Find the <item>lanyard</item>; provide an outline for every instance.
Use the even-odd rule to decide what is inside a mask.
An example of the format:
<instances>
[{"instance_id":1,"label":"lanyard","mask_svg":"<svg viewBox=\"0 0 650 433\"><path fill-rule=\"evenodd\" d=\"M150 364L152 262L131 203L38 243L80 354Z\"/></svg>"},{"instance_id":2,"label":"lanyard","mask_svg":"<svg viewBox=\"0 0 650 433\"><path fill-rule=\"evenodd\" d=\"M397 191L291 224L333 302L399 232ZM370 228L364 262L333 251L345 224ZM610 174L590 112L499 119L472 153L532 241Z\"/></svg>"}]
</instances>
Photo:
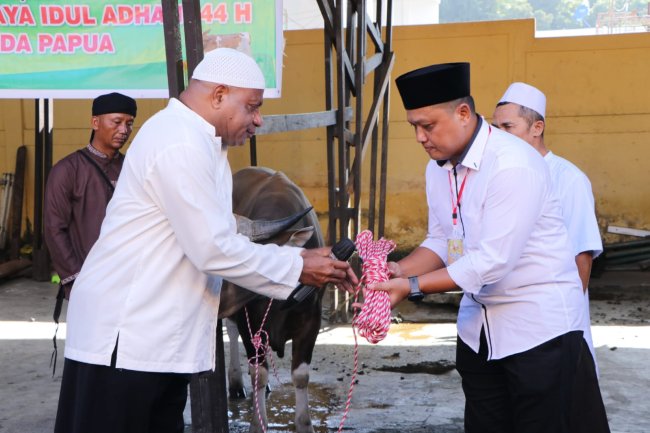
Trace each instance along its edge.
<instances>
[{"instance_id":1,"label":"lanyard","mask_svg":"<svg viewBox=\"0 0 650 433\"><path fill-rule=\"evenodd\" d=\"M455 198L454 195L455 195L453 190L451 176L451 171L448 172L448 176L449 182L451 199L452 211L452 217L453 225L456 226L458 213L457 212L458 208L460 205L466 181L469 175L470 170L466 167L466 173L461 183L461 187Z\"/></svg>"}]
</instances>

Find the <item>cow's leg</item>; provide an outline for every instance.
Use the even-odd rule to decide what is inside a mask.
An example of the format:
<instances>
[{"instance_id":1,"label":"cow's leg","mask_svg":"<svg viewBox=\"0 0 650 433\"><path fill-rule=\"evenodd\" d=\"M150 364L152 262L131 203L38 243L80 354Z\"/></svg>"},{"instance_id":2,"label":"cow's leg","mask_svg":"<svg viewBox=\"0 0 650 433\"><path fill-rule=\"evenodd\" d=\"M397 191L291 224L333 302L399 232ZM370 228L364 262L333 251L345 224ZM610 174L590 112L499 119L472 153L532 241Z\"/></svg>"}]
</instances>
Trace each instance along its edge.
<instances>
[{"instance_id":1,"label":"cow's leg","mask_svg":"<svg viewBox=\"0 0 650 433\"><path fill-rule=\"evenodd\" d=\"M237 399L241 399L246 398L246 391L243 380L243 375L240 362L239 341L238 343L239 333L237 328L237 324L230 319L225 319L226 327L229 340L229 356L228 379L228 391L230 398Z\"/></svg>"},{"instance_id":2,"label":"cow's leg","mask_svg":"<svg viewBox=\"0 0 650 433\"><path fill-rule=\"evenodd\" d=\"M261 363L257 368L254 366L250 366L249 370L251 381L255 390L253 394L251 412L251 422L249 430L249 433L261 433L267 430L268 424L266 409L266 392L265 392L268 382L268 367Z\"/></svg>"},{"instance_id":3,"label":"cow's leg","mask_svg":"<svg viewBox=\"0 0 650 433\"><path fill-rule=\"evenodd\" d=\"M306 363L301 363L297 368L292 371L292 380L295 390L295 424L297 433L314 433L309 410L309 396L308 391L310 365Z\"/></svg>"},{"instance_id":4,"label":"cow's leg","mask_svg":"<svg viewBox=\"0 0 650 433\"><path fill-rule=\"evenodd\" d=\"M291 364L292 372L292 379L294 386L296 399L295 406L295 424L297 433L314 433L310 416L308 388L310 376L310 366L313 352L320 327L320 320L321 304L319 297L315 303L292 319L296 323L300 323L304 325L292 337L292 360Z\"/></svg>"}]
</instances>

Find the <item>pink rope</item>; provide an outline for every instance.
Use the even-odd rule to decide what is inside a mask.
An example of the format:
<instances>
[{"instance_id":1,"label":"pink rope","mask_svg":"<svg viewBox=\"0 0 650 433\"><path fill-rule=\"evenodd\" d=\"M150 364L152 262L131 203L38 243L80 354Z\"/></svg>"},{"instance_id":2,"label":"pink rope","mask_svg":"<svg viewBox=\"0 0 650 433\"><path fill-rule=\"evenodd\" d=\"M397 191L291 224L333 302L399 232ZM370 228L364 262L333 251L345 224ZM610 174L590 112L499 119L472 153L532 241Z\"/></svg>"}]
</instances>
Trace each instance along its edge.
<instances>
[{"instance_id":1,"label":"pink rope","mask_svg":"<svg viewBox=\"0 0 650 433\"><path fill-rule=\"evenodd\" d=\"M361 311L353 321L353 326L359 330L359 334L366 338L368 342L375 344L383 340L389 331L391 316L391 305L388 293L383 291L367 290L363 293L365 298ZM387 257L395 248L395 242L382 238L374 242L372 231L367 230L358 234L356 241L357 251L363 263L361 280L355 294L357 298L362 285L367 285L388 280L390 276L387 263Z\"/></svg>"},{"instance_id":2,"label":"pink rope","mask_svg":"<svg viewBox=\"0 0 650 433\"><path fill-rule=\"evenodd\" d=\"M387 292L366 289L364 303L360 312L356 309L352 323L352 327L354 338L354 365L344 413L339 425L338 433L341 433L349 412L354 388L358 371L358 345L356 329L368 342L375 344L383 340L386 336L389 330L391 319L391 305L389 296ZM387 263L387 257L396 247L395 242L382 238L374 242L372 231L366 230L357 235L355 243L358 254L362 260L362 276L355 292L354 299L357 303L362 287L373 283L387 281L390 276Z\"/></svg>"},{"instance_id":3,"label":"pink rope","mask_svg":"<svg viewBox=\"0 0 650 433\"><path fill-rule=\"evenodd\" d=\"M263 329L268 316L274 299L270 299L259 329L254 335L252 331L247 308L245 306L245 312L249 334L255 350L255 355L248 359L249 365L254 368L255 372L253 380L253 397L255 404L256 413L263 432L266 433L267 429L265 428L257 397L259 377L259 366L267 356L271 360L274 376L280 382L275 365L272 350L270 346L268 333Z\"/></svg>"}]
</instances>

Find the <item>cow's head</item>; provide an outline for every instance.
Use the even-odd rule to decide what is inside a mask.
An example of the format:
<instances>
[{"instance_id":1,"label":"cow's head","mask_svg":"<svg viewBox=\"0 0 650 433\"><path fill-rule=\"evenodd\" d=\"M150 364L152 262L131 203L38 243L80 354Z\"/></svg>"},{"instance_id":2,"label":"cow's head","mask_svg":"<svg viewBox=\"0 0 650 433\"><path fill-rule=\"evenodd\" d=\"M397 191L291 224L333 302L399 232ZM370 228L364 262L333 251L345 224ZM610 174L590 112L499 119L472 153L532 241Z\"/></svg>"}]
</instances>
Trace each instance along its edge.
<instances>
[{"instance_id":1,"label":"cow's head","mask_svg":"<svg viewBox=\"0 0 650 433\"><path fill-rule=\"evenodd\" d=\"M311 206L291 216L283 218L269 221L259 220L252 220L244 216L235 214L237 225L237 232L246 236L253 242L262 243L266 243L270 241L279 245L303 246L311 237L314 231L314 227L307 227L302 229L292 230L288 230L312 210Z\"/></svg>"},{"instance_id":2,"label":"cow's head","mask_svg":"<svg viewBox=\"0 0 650 433\"><path fill-rule=\"evenodd\" d=\"M315 230L313 226L293 229L290 228L311 211L311 207L288 217L275 220L253 220L240 215L235 215L238 233L245 235L252 241L258 243L270 243L298 247L304 246L312 237ZM252 292L240 289L229 281L223 281L219 313L219 317L229 317L258 295Z\"/></svg>"}]
</instances>

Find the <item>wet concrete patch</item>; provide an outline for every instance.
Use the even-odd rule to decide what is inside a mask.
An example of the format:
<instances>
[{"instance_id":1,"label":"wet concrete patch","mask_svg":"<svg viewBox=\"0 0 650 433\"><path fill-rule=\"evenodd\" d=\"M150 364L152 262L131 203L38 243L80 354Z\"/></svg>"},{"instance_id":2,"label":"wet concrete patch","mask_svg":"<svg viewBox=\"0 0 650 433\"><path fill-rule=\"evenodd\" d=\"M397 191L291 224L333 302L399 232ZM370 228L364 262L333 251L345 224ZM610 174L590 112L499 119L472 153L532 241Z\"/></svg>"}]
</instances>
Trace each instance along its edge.
<instances>
[{"instance_id":1,"label":"wet concrete patch","mask_svg":"<svg viewBox=\"0 0 650 433\"><path fill-rule=\"evenodd\" d=\"M408 374L420 373L427 374L438 375L446 373L455 369L456 367L455 362L447 360L438 360L440 361L415 363L415 364L410 363L402 366L384 366L375 368L377 371L396 372Z\"/></svg>"},{"instance_id":2,"label":"wet concrete patch","mask_svg":"<svg viewBox=\"0 0 650 433\"><path fill-rule=\"evenodd\" d=\"M275 386L267 398L267 413L269 425L269 431L276 432L294 432L295 404L294 386L289 383ZM335 390L330 387L311 382L309 386L310 413L313 427L316 433L327 433L331 430L327 427L327 420L340 409L342 403L340 396L336 395ZM257 416L250 398L233 400L229 398L229 405L230 433L243 433L248 431L252 416Z\"/></svg>"},{"instance_id":3,"label":"wet concrete patch","mask_svg":"<svg viewBox=\"0 0 650 433\"><path fill-rule=\"evenodd\" d=\"M464 427L455 424L453 425L426 426L420 428L415 428L409 427L408 433L460 433L464 432ZM369 431L366 433L405 433L405 430L402 428L389 428L387 429L382 429Z\"/></svg>"}]
</instances>

